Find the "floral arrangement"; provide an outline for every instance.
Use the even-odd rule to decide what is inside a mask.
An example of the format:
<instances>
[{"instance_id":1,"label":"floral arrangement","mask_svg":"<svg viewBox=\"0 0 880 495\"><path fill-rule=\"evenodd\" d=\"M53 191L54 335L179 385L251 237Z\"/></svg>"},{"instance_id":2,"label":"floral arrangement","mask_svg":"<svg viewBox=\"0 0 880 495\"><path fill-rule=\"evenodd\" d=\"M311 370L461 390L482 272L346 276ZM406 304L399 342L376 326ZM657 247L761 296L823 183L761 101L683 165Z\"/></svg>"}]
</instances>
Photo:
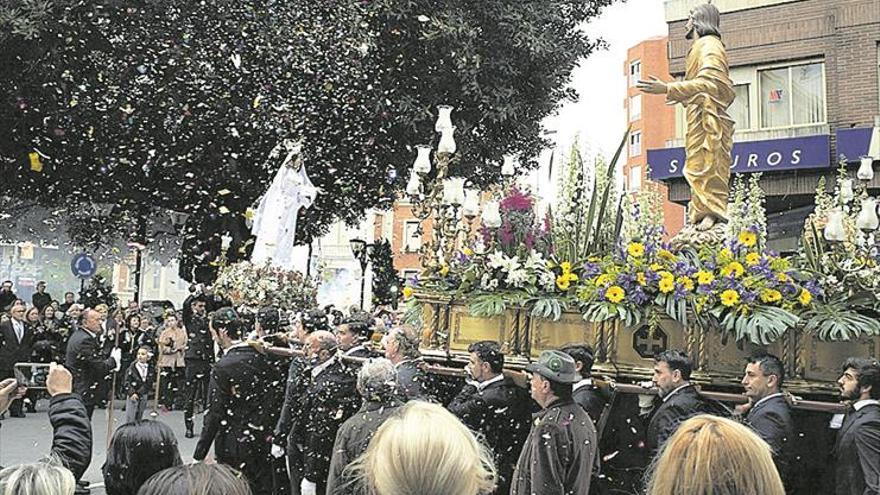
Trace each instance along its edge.
<instances>
[{"instance_id":1,"label":"floral arrangement","mask_svg":"<svg viewBox=\"0 0 880 495\"><path fill-rule=\"evenodd\" d=\"M312 282L297 271L286 271L267 264L259 266L246 261L242 261L222 267L214 285L215 292L219 295L230 299L236 307L243 305L254 307L273 305L285 310L303 310L316 306L317 289Z\"/></svg>"}]
</instances>

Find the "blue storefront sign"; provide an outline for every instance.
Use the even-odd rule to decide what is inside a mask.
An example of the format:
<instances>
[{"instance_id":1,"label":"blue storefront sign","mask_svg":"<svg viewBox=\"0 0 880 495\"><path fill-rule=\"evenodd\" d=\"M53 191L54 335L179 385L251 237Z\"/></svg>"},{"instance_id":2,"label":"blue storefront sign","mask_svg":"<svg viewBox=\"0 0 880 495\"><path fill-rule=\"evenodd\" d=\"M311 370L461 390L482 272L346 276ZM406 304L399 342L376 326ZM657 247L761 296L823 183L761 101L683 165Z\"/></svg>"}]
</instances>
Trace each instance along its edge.
<instances>
[{"instance_id":1,"label":"blue storefront sign","mask_svg":"<svg viewBox=\"0 0 880 495\"><path fill-rule=\"evenodd\" d=\"M734 143L732 152L733 160L731 167L731 173L743 173L825 168L830 167L830 135L815 135L811 136ZM651 150L646 151L652 180L664 180L682 177L685 160L685 151L683 147Z\"/></svg>"},{"instance_id":2,"label":"blue storefront sign","mask_svg":"<svg viewBox=\"0 0 880 495\"><path fill-rule=\"evenodd\" d=\"M862 156L873 156L874 160L880 159L880 129L872 127L864 127L860 128L842 128L836 130L837 154L845 156L848 162L858 162Z\"/></svg>"}]
</instances>

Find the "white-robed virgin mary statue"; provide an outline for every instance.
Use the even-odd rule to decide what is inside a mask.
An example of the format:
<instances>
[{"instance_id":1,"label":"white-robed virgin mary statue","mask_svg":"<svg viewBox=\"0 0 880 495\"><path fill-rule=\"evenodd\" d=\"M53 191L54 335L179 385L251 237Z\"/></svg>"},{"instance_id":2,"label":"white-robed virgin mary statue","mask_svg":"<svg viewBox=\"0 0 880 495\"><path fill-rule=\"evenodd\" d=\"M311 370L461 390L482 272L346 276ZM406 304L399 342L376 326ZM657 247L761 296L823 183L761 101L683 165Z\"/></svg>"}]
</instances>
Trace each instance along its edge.
<instances>
[{"instance_id":1,"label":"white-robed virgin mary statue","mask_svg":"<svg viewBox=\"0 0 880 495\"><path fill-rule=\"evenodd\" d=\"M294 249L294 244L298 214L301 208L309 208L319 192L308 176L301 155L302 144L285 139L271 151L269 158L270 163L279 157L284 156L283 161L266 193L258 201L251 231L257 237L251 259L252 263L261 265L268 261L272 265L285 270L303 270L308 262L307 255L302 249Z\"/></svg>"}]
</instances>

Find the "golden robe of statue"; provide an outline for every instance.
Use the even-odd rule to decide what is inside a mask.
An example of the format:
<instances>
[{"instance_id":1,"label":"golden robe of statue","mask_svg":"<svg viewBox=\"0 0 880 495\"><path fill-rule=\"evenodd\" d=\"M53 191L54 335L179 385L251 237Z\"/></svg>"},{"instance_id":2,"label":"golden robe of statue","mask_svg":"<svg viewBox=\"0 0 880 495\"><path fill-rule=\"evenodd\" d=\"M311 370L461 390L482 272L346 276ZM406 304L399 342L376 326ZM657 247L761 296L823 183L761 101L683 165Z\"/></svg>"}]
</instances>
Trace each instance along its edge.
<instances>
[{"instance_id":1,"label":"golden robe of statue","mask_svg":"<svg viewBox=\"0 0 880 495\"><path fill-rule=\"evenodd\" d=\"M687 55L685 81L667 83L667 102L680 103L686 106L687 126L685 143L686 159L683 172L691 190L689 222L696 225L708 216L714 217L715 223L726 221L733 136L735 122L727 115L726 110L734 100L734 95L725 48L721 40L715 36L701 36L694 42Z\"/></svg>"}]
</instances>

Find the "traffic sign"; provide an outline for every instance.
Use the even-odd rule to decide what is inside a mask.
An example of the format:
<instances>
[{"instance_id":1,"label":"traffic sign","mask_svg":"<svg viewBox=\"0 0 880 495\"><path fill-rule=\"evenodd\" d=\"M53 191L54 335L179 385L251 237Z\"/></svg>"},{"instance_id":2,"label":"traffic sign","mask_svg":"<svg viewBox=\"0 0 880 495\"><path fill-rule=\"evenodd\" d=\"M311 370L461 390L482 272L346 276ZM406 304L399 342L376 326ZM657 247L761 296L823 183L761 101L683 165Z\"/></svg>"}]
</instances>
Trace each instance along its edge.
<instances>
[{"instance_id":1,"label":"traffic sign","mask_svg":"<svg viewBox=\"0 0 880 495\"><path fill-rule=\"evenodd\" d=\"M72 259L71 268L73 275L82 279L89 278L95 275L97 268L97 263L93 257L85 253L79 253Z\"/></svg>"}]
</instances>

